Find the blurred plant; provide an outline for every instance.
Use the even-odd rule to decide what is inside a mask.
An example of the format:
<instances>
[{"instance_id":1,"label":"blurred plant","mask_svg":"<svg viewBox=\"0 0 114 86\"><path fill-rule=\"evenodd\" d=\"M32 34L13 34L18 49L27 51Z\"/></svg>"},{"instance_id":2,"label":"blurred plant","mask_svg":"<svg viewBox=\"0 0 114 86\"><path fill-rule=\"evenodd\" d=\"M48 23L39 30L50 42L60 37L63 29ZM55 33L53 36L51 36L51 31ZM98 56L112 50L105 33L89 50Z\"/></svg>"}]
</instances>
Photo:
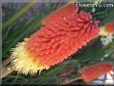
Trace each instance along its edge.
<instances>
[{"instance_id":1,"label":"blurred plant","mask_svg":"<svg viewBox=\"0 0 114 86\"><path fill-rule=\"evenodd\" d=\"M112 26L114 26L114 22L108 22L108 23L101 27L101 29L100 33L103 37L101 39L102 43L106 46L110 44L112 41L114 37L113 38L114 33L113 35L114 31L114 27Z\"/></svg>"},{"instance_id":2,"label":"blurred plant","mask_svg":"<svg viewBox=\"0 0 114 86\"><path fill-rule=\"evenodd\" d=\"M102 63L100 63L89 66L90 67L85 67L81 69L81 74L82 78L85 82L89 82L95 79L100 76L105 74L112 70L113 70L113 68L112 63L106 62Z\"/></svg>"}]
</instances>

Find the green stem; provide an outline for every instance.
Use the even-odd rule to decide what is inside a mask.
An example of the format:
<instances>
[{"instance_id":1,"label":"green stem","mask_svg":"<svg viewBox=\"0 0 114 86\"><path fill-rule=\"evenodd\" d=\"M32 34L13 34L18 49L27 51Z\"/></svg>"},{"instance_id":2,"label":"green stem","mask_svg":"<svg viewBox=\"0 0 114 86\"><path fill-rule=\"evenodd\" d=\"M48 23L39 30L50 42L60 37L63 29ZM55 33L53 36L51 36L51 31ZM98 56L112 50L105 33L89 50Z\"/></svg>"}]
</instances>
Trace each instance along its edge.
<instances>
[{"instance_id":1,"label":"green stem","mask_svg":"<svg viewBox=\"0 0 114 86\"><path fill-rule=\"evenodd\" d=\"M15 13L12 17L2 24L2 28L4 28L11 24L17 19L24 13L31 7L32 7L32 6L36 1L37 0L33 0L33 2L26 3L20 10L19 8L19 11ZM0 26L1 28L1 23Z\"/></svg>"}]
</instances>

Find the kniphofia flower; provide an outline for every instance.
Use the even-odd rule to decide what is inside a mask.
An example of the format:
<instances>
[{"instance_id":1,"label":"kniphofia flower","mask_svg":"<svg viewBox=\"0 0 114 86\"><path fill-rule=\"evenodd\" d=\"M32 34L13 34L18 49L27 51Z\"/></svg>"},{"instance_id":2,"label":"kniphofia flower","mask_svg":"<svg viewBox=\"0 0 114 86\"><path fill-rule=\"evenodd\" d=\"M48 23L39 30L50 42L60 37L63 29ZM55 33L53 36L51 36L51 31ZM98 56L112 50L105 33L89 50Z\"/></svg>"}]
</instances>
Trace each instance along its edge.
<instances>
[{"instance_id":1,"label":"kniphofia flower","mask_svg":"<svg viewBox=\"0 0 114 86\"><path fill-rule=\"evenodd\" d=\"M101 40L104 46L107 46L114 41L111 40L113 40L114 26L114 21L111 22L109 22L105 24L105 25L100 28L100 32L99 35L103 36L105 36L101 38Z\"/></svg>"},{"instance_id":2,"label":"kniphofia flower","mask_svg":"<svg viewBox=\"0 0 114 86\"><path fill-rule=\"evenodd\" d=\"M109 33L113 33L114 31L114 20L113 22L109 22L104 26L106 27L105 31Z\"/></svg>"},{"instance_id":3,"label":"kniphofia flower","mask_svg":"<svg viewBox=\"0 0 114 86\"><path fill-rule=\"evenodd\" d=\"M100 31L100 35L106 35L114 33L114 21L110 22L109 22L105 24L105 25L101 27Z\"/></svg>"},{"instance_id":4,"label":"kniphofia flower","mask_svg":"<svg viewBox=\"0 0 114 86\"><path fill-rule=\"evenodd\" d=\"M96 64L86 67L82 68L81 71L81 75L82 79L86 82L89 82L97 78L98 77L107 73L113 69L112 63L108 62L103 62L101 63Z\"/></svg>"},{"instance_id":5,"label":"kniphofia flower","mask_svg":"<svg viewBox=\"0 0 114 86\"><path fill-rule=\"evenodd\" d=\"M42 22L44 26L40 28L41 29L37 31L30 36L30 38L26 38L23 42L17 44L17 47L13 49L12 55L11 56L13 60L12 64L13 62L14 69L20 73L29 74L27 73L34 74L38 72L36 71L41 71L44 69L48 69L52 66L61 62L65 59L69 58L67 57L69 56L75 52L83 46L87 44L87 43L98 35L99 31L98 25L98 21L92 18L91 14L81 11L78 14L78 9L75 5L74 3L68 3L68 4L59 9L50 15L42 21Z\"/></svg>"}]
</instances>

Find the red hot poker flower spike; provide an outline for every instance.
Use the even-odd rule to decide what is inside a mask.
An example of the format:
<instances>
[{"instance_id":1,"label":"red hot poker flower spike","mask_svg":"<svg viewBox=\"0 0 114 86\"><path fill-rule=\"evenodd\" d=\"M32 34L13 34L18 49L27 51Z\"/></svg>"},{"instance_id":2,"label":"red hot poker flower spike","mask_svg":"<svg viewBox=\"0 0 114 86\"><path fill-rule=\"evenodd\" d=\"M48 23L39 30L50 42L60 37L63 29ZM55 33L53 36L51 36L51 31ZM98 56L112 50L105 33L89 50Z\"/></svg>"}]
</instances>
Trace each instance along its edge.
<instances>
[{"instance_id":1,"label":"red hot poker flower spike","mask_svg":"<svg viewBox=\"0 0 114 86\"><path fill-rule=\"evenodd\" d=\"M85 82L89 82L93 80L102 75L107 73L113 69L112 63L108 62L104 62L102 63L94 64L94 65L87 67L82 68L81 73L81 75L83 79Z\"/></svg>"},{"instance_id":2,"label":"red hot poker flower spike","mask_svg":"<svg viewBox=\"0 0 114 86\"><path fill-rule=\"evenodd\" d=\"M63 60L68 58L68 56L69 56L85 45L91 40L97 36L99 32L99 29L97 23L98 23L96 20L92 19L92 16L90 14L83 11L81 11L78 15L77 10L77 9L73 3L69 3L71 4L68 4L61 10L56 11L53 15L52 13L53 16L47 18L46 21L44 18L44 22L45 26L40 29L30 36L30 38L19 44L18 45L13 51L12 56L14 60L13 61L14 66L17 71L22 73L26 74L30 73L33 74L44 69L47 69L52 66L63 61ZM64 15L61 14L63 13Z\"/></svg>"},{"instance_id":3,"label":"red hot poker flower spike","mask_svg":"<svg viewBox=\"0 0 114 86\"><path fill-rule=\"evenodd\" d=\"M99 34L101 35L105 35L104 36L109 34L113 34L114 32L114 21L110 22L108 22L108 23L101 27L100 32Z\"/></svg>"},{"instance_id":4,"label":"red hot poker flower spike","mask_svg":"<svg viewBox=\"0 0 114 86\"><path fill-rule=\"evenodd\" d=\"M111 33L113 33L114 31L114 21L112 22L110 22L105 25L106 29L105 28L106 32Z\"/></svg>"}]
</instances>

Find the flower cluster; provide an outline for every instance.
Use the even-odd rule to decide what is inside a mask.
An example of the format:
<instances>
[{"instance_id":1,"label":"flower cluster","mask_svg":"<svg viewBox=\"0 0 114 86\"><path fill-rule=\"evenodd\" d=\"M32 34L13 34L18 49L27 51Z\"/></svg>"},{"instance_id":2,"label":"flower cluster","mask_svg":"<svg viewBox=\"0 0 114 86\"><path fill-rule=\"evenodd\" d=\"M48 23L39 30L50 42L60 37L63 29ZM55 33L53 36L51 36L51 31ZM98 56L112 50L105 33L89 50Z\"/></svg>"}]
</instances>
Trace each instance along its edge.
<instances>
[{"instance_id":1,"label":"flower cluster","mask_svg":"<svg viewBox=\"0 0 114 86\"><path fill-rule=\"evenodd\" d=\"M41 29L37 31L30 36L30 38L28 38L23 42L18 44L16 48L13 49L12 55L13 63L15 70L16 70L21 73L28 74L28 73L33 74L37 73L37 71L40 71L44 69L48 69L50 67L63 61L63 60L68 58L68 57L79 49L86 45L89 41L96 37L99 34L98 21L92 18L91 14L81 11L78 14L78 9L75 5L74 3L68 3L68 4L61 8L56 11L43 20L42 22L44 26L40 28Z\"/></svg>"}]
</instances>

